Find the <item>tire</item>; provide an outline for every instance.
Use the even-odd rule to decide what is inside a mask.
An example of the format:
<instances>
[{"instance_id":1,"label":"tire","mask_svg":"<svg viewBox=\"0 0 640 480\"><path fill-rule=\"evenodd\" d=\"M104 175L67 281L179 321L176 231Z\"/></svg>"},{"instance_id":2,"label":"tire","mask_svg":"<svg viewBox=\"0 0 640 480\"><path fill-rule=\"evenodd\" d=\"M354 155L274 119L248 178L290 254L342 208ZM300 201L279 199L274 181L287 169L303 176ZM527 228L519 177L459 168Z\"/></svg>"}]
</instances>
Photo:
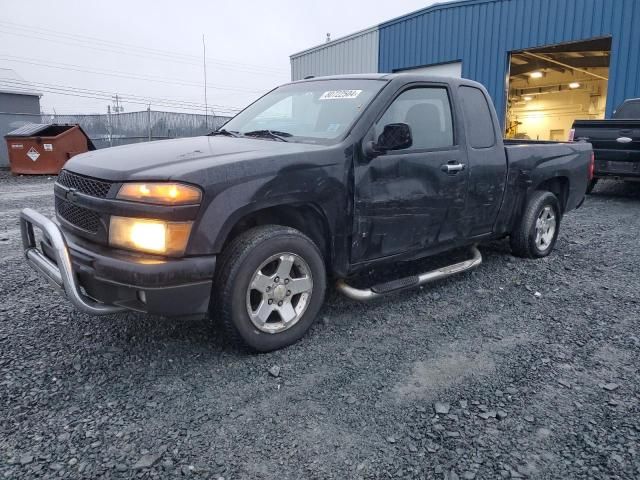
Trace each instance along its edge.
<instances>
[{"instance_id":1,"label":"tire","mask_svg":"<svg viewBox=\"0 0 640 480\"><path fill-rule=\"evenodd\" d=\"M254 351L267 352L279 349L294 343L304 335L313 323L323 303L326 287L326 272L323 256L313 241L299 231L292 228L274 225L251 228L233 240L220 256L219 267L214 284L213 301L210 310L211 317L218 317L221 322L226 340L238 347L247 346ZM277 273L286 271L289 266L289 273L280 278Z\"/></svg>"},{"instance_id":2,"label":"tire","mask_svg":"<svg viewBox=\"0 0 640 480\"><path fill-rule=\"evenodd\" d=\"M593 190L597 184L598 183L598 179L596 177L589 182L587 186L586 193L587 195L591 194Z\"/></svg>"},{"instance_id":3,"label":"tire","mask_svg":"<svg viewBox=\"0 0 640 480\"><path fill-rule=\"evenodd\" d=\"M561 213L558 199L553 193L546 191L536 191L530 197L522 213L521 219L510 236L510 242L512 253L516 256L526 258L543 258L551 253L557 240L560 225ZM553 225L553 232L545 227ZM545 218L545 222L537 223L543 217ZM553 221L549 220L550 216L554 216Z\"/></svg>"}]
</instances>

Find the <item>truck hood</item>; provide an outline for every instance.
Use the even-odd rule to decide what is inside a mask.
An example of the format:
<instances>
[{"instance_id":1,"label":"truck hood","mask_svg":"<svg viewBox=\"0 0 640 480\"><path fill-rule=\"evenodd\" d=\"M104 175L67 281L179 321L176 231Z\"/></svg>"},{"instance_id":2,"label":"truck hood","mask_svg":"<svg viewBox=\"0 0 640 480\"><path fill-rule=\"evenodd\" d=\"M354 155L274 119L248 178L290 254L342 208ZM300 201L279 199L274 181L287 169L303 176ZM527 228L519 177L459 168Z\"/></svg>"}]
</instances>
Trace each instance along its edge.
<instances>
[{"instance_id":1,"label":"truck hood","mask_svg":"<svg viewBox=\"0 0 640 480\"><path fill-rule=\"evenodd\" d=\"M93 151L73 157L65 165L65 169L83 175L114 181L149 180L177 180L189 177L194 173L216 167L276 156L302 155L325 148L325 146L274 141L266 139L237 138L218 136L203 136L134 144Z\"/></svg>"}]
</instances>

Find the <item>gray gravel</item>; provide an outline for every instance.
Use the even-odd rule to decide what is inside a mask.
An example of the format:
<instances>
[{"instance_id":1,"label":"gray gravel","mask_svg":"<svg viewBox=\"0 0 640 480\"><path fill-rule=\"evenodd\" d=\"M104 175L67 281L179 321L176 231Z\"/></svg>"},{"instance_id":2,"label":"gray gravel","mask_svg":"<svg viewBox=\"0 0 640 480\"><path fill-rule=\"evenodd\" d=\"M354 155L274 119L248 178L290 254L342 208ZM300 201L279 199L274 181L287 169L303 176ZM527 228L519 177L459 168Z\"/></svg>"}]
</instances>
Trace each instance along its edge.
<instances>
[{"instance_id":1,"label":"gray gravel","mask_svg":"<svg viewBox=\"0 0 640 480\"><path fill-rule=\"evenodd\" d=\"M229 349L206 322L148 318L132 315L95 319L76 312L22 261L16 217L20 207L31 206L52 213L51 180L1 177L0 194L0 476L7 478L259 478L429 478L444 479L525 478L640 478L640 396L640 186L604 182L581 209L565 218L555 254L541 261L511 258L507 241L481 247L485 262L479 269L419 290L403 293L376 303L358 305L331 290L318 322L301 342L283 351L255 356Z\"/></svg>"}]
</instances>

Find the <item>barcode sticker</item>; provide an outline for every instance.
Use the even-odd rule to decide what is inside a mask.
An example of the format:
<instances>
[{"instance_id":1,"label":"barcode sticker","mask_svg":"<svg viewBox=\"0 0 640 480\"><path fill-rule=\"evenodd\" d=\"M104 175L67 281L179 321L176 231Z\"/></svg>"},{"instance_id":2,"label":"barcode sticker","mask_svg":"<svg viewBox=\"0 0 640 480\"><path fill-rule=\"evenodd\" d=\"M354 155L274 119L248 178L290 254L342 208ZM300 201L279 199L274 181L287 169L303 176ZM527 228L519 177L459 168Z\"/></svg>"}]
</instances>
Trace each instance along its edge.
<instances>
[{"instance_id":1,"label":"barcode sticker","mask_svg":"<svg viewBox=\"0 0 640 480\"><path fill-rule=\"evenodd\" d=\"M358 97L362 90L335 90L331 91L327 91L322 94L319 98L319 100L331 100L350 99L354 99Z\"/></svg>"}]
</instances>

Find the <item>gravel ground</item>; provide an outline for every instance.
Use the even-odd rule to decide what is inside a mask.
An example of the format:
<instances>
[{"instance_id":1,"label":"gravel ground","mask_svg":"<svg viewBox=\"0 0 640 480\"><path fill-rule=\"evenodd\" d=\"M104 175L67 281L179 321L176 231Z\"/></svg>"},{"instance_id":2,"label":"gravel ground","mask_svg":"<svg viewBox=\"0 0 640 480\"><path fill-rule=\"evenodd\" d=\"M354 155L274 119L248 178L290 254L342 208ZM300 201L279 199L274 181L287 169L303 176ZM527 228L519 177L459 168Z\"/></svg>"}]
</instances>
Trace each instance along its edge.
<instances>
[{"instance_id":1,"label":"gravel ground","mask_svg":"<svg viewBox=\"0 0 640 480\"><path fill-rule=\"evenodd\" d=\"M409 291L372 304L353 303L331 290L318 322L301 342L283 351L255 356L228 348L206 322L143 318L134 314L95 319L76 312L22 261L16 218L21 207L32 206L52 214L51 180L1 177L0 192L0 474L7 478L171 478L179 476L234 479L363 478L640 478L640 294L640 187L614 182L601 184L581 209L565 217L555 254L538 262L513 258L505 241L481 247L485 260L480 268L420 290Z\"/></svg>"}]
</instances>

